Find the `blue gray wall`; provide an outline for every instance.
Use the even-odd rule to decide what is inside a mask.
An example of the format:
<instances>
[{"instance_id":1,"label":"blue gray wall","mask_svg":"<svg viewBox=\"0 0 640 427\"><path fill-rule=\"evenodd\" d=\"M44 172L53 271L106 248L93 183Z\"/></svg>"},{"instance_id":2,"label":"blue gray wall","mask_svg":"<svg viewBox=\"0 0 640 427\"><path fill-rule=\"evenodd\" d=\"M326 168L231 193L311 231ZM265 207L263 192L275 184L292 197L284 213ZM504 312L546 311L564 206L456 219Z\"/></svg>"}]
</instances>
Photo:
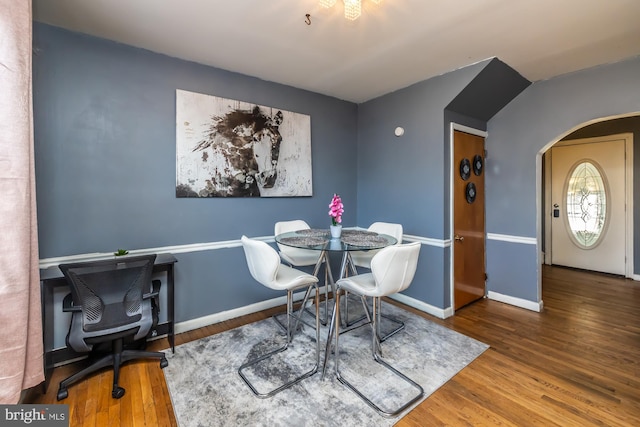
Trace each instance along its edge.
<instances>
[{"instance_id":1,"label":"blue gray wall","mask_svg":"<svg viewBox=\"0 0 640 427\"><path fill-rule=\"evenodd\" d=\"M359 105L289 87L34 23L34 118L40 249L40 259L114 250L118 248L140 249L237 240L241 235L272 236L274 221L303 217L314 227L327 227L327 206L334 191L341 194L346 206L345 225L365 227L375 221L401 222L406 235L423 242L417 277L405 294L438 309L450 307L449 258L449 125L451 121L487 130L487 232L512 237L513 241L489 238L487 245L488 290L532 302L539 302L537 245L518 241L536 238L536 155L542 148L590 120L640 111L640 58L532 84L511 102L526 85L509 67L493 58L416 84ZM175 92L176 88L275 107L311 115L313 178L313 197L265 199L175 199ZM181 322L221 312L279 296L255 284L247 271L241 247L231 245L227 248L177 254L176 321ZM402 126L406 133L398 139L393 133L396 126Z\"/></svg>"},{"instance_id":2,"label":"blue gray wall","mask_svg":"<svg viewBox=\"0 0 640 427\"><path fill-rule=\"evenodd\" d=\"M486 61L413 85L359 105L358 114L359 127L358 142L358 223L365 227L376 221L402 223L404 234L436 239L441 242L445 239L444 224L449 221L444 215L444 207L448 198L445 155L444 109L489 62ZM449 276L449 255L444 243L438 246L423 245L417 273L411 287L404 294L439 308L445 308L450 293L446 289ZM402 137L395 137L394 130L398 125L406 130Z\"/></svg>"},{"instance_id":3,"label":"blue gray wall","mask_svg":"<svg viewBox=\"0 0 640 427\"><path fill-rule=\"evenodd\" d=\"M507 65L494 58L410 86L359 105L358 164L358 224L365 227L375 221L400 222L403 226L405 235L411 235L423 241L418 271L411 287L404 294L440 309L445 309L451 306L450 261L450 128L452 122L485 131L487 121L506 105L530 83ZM395 137L393 131L398 126L405 128L403 137Z\"/></svg>"},{"instance_id":4,"label":"blue gray wall","mask_svg":"<svg viewBox=\"0 0 640 427\"><path fill-rule=\"evenodd\" d=\"M276 220L303 218L314 227L329 227L328 205L334 192L341 194L346 205L345 226L355 226L357 217L356 175L357 105L333 98L176 59L120 44L34 23L34 118L40 259L90 253L112 252L118 248L139 249L236 240L243 234L250 236L272 236ZM181 89L275 107L311 116L313 196L297 198L243 198L177 199L175 195L175 89ZM180 322L282 296L257 285L250 277L241 247L179 254L176 269L176 320Z\"/></svg>"},{"instance_id":5,"label":"blue gray wall","mask_svg":"<svg viewBox=\"0 0 640 427\"><path fill-rule=\"evenodd\" d=\"M538 153L571 132L591 122L626 114L640 112L640 56L626 61L590 69L535 83L529 87L488 122L488 136L486 143L488 151L486 183L486 206L487 232L527 239L536 238L540 220L538 216L536 186L540 184L536 175L536 157ZM497 240L487 246L488 290L530 301L538 301L540 293L538 277L541 263L537 246ZM636 264L636 272L640 266Z\"/></svg>"}]
</instances>

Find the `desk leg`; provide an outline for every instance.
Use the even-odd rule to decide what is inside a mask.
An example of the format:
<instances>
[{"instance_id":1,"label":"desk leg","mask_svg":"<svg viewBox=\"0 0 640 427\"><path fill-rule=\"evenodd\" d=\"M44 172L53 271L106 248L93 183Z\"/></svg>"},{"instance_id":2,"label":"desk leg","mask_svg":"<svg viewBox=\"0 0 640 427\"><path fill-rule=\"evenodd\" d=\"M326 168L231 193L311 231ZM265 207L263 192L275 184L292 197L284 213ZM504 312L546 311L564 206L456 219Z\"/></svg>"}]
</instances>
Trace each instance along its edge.
<instances>
[{"instance_id":1,"label":"desk leg","mask_svg":"<svg viewBox=\"0 0 640 427\"><path fill-rule=\"evenodd\" d=\"M54 367L52 350L53 348L54 330L53 307L53 286L48 286L41 282L41 292L43 339L43 356L44 372L43 393L45 395L49 384Z\"/></svg>"},{"instance_id":2,"label":"desk leg","mask_svg":"<svg viewBox=\"0 0 640 427\"><path fill-rule=\"evenodd\" d=\"M168 328L168 340L173 353L175 353L175 346L174 323L174 264L169 264L167 271L167 292Z\"/></svg>"}]
</instances>

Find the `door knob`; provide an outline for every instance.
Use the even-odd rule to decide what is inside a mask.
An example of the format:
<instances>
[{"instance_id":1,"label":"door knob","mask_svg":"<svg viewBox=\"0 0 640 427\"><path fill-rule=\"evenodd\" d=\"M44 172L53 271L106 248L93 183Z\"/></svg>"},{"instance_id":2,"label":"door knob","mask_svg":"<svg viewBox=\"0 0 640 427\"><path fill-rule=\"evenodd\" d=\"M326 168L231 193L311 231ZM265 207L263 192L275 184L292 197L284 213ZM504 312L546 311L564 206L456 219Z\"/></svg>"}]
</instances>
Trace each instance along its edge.
<instances>
[{"instance_id":1,"label":"door knob","mask_svg":"<svg viewBox=\"0 0 640 427\"><path fill-rule=\"evenodd\" d=\"M456 234L454 237L454 240L457 241L463 242L464 241L464 237L462 236L460 236Z\"/></svg>"}]
</instances>

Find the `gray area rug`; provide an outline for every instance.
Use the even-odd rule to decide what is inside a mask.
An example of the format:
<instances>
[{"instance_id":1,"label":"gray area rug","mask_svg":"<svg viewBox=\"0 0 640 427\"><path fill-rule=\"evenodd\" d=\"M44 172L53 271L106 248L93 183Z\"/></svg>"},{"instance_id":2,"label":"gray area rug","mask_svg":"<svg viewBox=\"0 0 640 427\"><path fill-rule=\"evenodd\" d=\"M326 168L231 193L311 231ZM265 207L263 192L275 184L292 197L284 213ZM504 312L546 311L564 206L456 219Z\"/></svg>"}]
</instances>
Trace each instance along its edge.
<instances>
[{"instance_id":1,"label":"gray area rug","mask_svg":"<svg viewBox=\"0 0 640 427\"><path fill-rule=\"evenodd\" d=\"M324 380L321 371L270 398L262 399L255 396L237 373L238 367L250 358L281 345L284 341L283 329L271 318L175 347L175 354L168 353L169 366L163 370L168 386L177 420L181 427L205 426L391 426L410 410L395 418L382 417L353 393L335 379L333 354L329 361ZM387 303L383 305L382 313L405 322L405 328L382 343L383 357L394 367L420 384L424 389L426 398L487 349L487 345L441 326ZM374 362L371 356L371 328L367 325L340 335L340 367L342 375L364 391L374 402L391 407L415 391ZM315 329L302 324L288 350L256 367L247 374L258 390L262 392L285 382L290 372L300 373L310 369L315 364ZM327 335L327 327L321 327L321 364ZM350 300L350 310L363 312L359 300ZM383 320L381 328L385 331L393 328L395 324ZM313 317L305 313L305 320L313 322ZM354 313L349 319L358 319L358 313Z\"/></svg>"}]
</instances>

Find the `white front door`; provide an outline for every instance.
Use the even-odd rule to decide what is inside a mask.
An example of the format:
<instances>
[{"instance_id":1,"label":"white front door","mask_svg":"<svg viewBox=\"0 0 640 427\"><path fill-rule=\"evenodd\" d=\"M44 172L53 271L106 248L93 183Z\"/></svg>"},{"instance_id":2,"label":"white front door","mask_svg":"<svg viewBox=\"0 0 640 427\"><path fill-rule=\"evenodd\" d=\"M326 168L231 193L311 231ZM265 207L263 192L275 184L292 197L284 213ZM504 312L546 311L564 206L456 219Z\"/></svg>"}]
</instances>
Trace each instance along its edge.
<instances>
[{"instance_id":1,"label":"white front door","mask_svg":"<svg viewBox=\"0 0 640 427\"><path fill-rule=\"evenodd\" d=\"M626 218L625 214L626 194L626 163L625 159L626 139L606 138L564 141L551 148L551 185L552 189L550 210L551 222L551 242L552 264L623 275L626 271Z\"/></svg>"}]
</instances>

